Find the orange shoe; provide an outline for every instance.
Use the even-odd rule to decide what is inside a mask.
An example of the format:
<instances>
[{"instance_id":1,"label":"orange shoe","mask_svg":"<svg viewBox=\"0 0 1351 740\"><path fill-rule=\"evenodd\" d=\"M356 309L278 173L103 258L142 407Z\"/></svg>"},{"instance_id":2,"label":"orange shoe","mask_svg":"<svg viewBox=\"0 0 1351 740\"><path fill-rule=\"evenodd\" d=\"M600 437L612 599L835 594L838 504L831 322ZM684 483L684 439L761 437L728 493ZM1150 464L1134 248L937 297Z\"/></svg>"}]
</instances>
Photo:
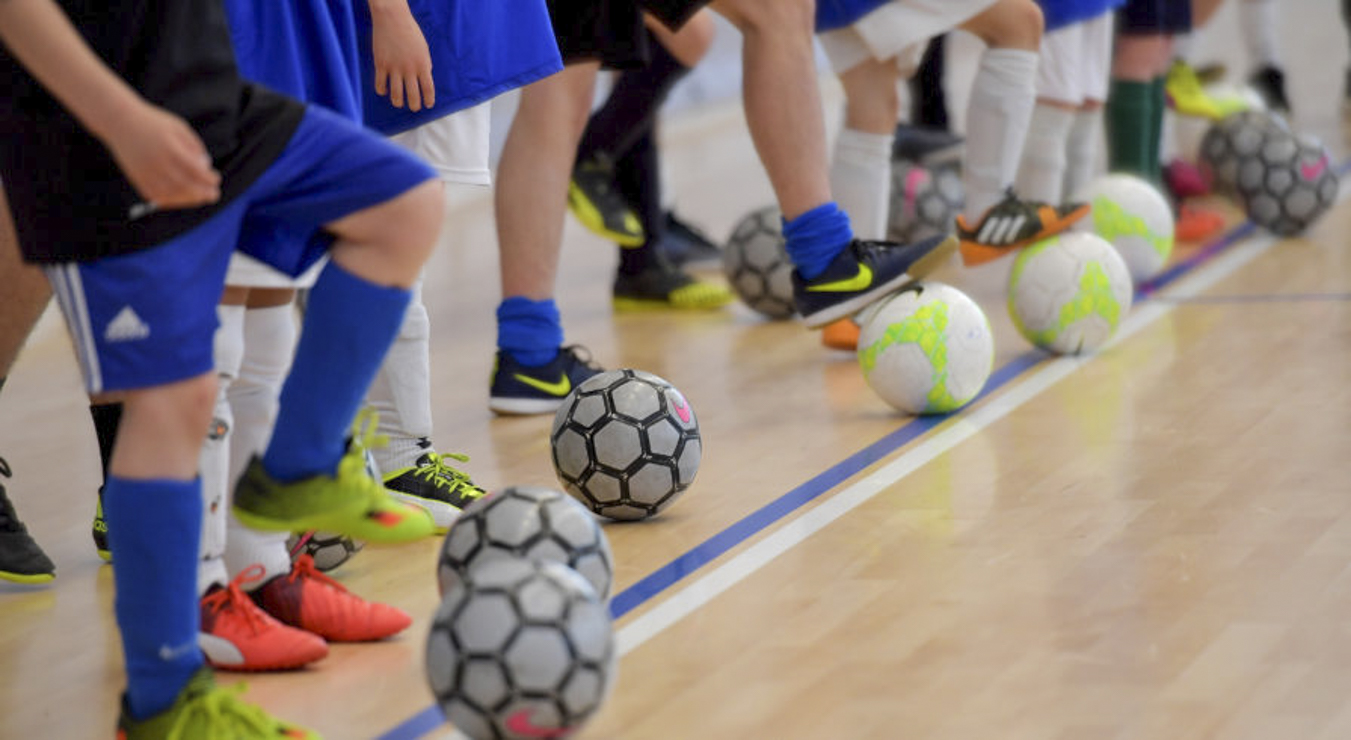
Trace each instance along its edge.
<instances>
[{"instance_id":1,"label":"orange shoe","mask_svg":"<svg viewBox=\"0 0 1351 740\"><path fill-rule=\"evenodd\" d=\"M327 656L328 646L323 639L306 631L287 626L267 614L241 590L240 585L260 580L263 574L262 566L253 566L243 572L224 588L217 587L201 599L201 630L199 641L210 665L223 670L246 671L262 671L296 669Z\"/></svg>"},{"instance_id":2,"label":"orange shoe","mask_svg":"<svg viewBox=\"0 0 1351 740\"><path fill-rule=\"evenodd\" d=\"M290 574L274 578L251 594L255 601L268 613L283 623L302 629L334 642L358 642L380 640L402 631L411 624L411 616L389 605L367 601L351 593L343 586L317 569L311 556L304 553L296 559Z\"/></svg>"},{"instance_id":3,"label":"orange shoe","mask_svg":"<svg viewBox=\"0 0 1351 740\"><path fill-rule=\"evenodd\" d=\"M1009 188L1004 199L986 211L977 224L969 225L962 214L956 217L957 236L961 239L959 246L964 265L973 266L992 261L1026 246L1063 232L1090 212L1090 206L1085 203L1073 203L1057 206L1019 199Z\"/></svg>"},{"instance_id":4,"label":"orange shoe","mask_svg":"<svg viewBox=\"0 0 1351 740\"><path fill-rule=\"evenodd\" d=\"M821 340L822 344L829 348L848 351L856 351L860 334L860 326L849 316L826 325L822 331Z\"/></svg>"},{"instance_id":5,"label":"orange shoe","mask_svg":"<svg viewBox=\"0 0 1351 740\"><path fill-rule=\"evenodd\" d=\"M1196 242L1201 242L1215 235L1222 230L1225 224L1224 217L1214 211L1184 204L1180 207L1175 228L1175 237L1177 241Z\"/></svg>"}]
</instances>

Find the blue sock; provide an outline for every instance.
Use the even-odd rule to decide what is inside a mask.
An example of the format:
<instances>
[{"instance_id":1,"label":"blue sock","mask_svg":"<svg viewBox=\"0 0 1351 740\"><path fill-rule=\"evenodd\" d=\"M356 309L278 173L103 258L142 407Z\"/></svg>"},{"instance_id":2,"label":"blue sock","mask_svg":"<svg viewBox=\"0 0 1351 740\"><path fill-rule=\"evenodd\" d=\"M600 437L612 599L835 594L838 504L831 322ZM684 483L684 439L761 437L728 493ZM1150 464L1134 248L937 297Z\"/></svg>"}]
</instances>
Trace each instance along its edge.
<instances>
[{"instance_id":1,"label":"blue sock","mask_svg":"<svg viewBox=\"0 0 1351 740\"><path fill-rule=\"evenodd\" d=\"M847 215L833 201L803 213L791 221L784 220L783 232L786 242L786 251L802 278L809 280L819 276L853 239L853 232Z\"/></svg>"},{"instance_id":2,"label":"blue sock","mask_svg":"<svg viewBox=\"0 0 1351 740\"><path fill-rule=\"evenodd\" d=\"M197 640L201 620L197 588L197 567L202 516L200 481L129 480L110 475L106 482L102 506L109 530L115 534L109 538L115 584L115 613L122 637L127 677L127 696L133 716L141 720L168 709L193 673L204 663Z\"/></svg>"},{"instance_id":3,"label":"blue sock","mask_svg":"<svg viewBox=\"0 0 1351 740\"><path fill-rule=\"evenodd\" d=\"M526 368L544 366L554 359L563 341L563 332L559 310L553 299L535 301L522 297L511 297L502 301L497 310L498 330L498 347Z\"/></svg>"},{"instance_id":4,"label":"blue sock","mask_svg":"<svg viewBox=\"0 0 1351 740\"><path fill-rule=\"evenodd\" d=\"M280 395L280 409L262 464L271 476L283 481L292 481L320 474L332 475L345 450L346 439L359 407L401 325L411 297L409 289L377 286L330 263L325 267L310 292L294 363Z\"/></svg>"}]
</instances>

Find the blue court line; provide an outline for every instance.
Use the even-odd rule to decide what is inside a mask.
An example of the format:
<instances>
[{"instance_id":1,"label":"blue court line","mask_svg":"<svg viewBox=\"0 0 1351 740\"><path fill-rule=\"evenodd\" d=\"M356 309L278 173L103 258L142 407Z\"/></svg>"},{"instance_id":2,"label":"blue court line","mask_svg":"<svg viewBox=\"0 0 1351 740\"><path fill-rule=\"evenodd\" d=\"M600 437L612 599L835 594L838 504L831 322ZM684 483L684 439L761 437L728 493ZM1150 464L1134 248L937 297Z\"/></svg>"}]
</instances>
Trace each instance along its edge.
<instances>
[{"instance_id":1,"label":"blue court line","mask_svg":"<svg viewBox=\"0 0 1351 740\"><path fill-rule=\"evenodd\" d=\"M916 417L863 449L731 525L612 597L610 609L613 618L618 619L643 605L685 578L901 447L917 439L962 410L953 414ZM1249 221L1234 228L1137 288L1135 302L1140 303L1257 231L1257 226ZM993 373L982 391L966 408L1006 385L1051 356L1040 350L1033 350L1016 357ZM434 704L380 736L377 740L417 740L442 726L445 720L438 706ZM1339 174L1346 175L1351 169L1351 159L1338 168Z\"/></svg>"},{"instance_id":2,"label":"blue court line","mask_svg":"<svg viewBox=\"0 0 1351 740\"><path fill-rule=\"evenodd\" d=\"M1327 302L1340 302L1351 301L1351 292L1335 292L1331 293L1255 294L1193 296L1184 298L1168 296L1159 296L1155 299L1180 305L1191 304L1228 304L1232 305L1247 304L1296 303Z\"/></svg>"}]
</instances>

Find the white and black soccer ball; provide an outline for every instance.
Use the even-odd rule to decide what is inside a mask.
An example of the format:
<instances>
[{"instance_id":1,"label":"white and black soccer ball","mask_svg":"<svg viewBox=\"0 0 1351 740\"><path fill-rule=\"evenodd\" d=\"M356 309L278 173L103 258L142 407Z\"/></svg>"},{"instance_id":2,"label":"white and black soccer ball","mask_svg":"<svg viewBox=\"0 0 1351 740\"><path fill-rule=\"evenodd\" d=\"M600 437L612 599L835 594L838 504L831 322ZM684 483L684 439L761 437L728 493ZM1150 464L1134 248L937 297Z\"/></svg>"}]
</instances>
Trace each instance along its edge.
<instances>
[{"instance_id":1,"label":"white and black soccer ball","mask_svg":"<svg viewBox=\"0 0 1351 740\"><path fill-rule=\"evenodd\" d=\"M583 576L557 562L522 558L499 558L480 563L448 590L434 616L426 645L425 666L428 683L443 714L459 731L476 740L492 740L567 737L584 725L603 704L614 682L617 668L613 629L607 607Z\"/></svg>"},{"instance_id":2,"label":"white and black soccer ball","mask_svg":"<svg viewBox=\"0 0 1351 740\"><path fill-rule=\"evenodd\" d=\"M959 169L951 165L929 169L913 162L893 160L887 239L905 243L954 232L956 216L961 213L965 203L964 189Z\"/></svg>"},{"instance_id":3,"label":"white and black soccer ball","mask_svg":"<svg viewBox=\"0 0 1351 740\"><path fill-rule=\"evenodd\" d=\"M599 522L589 509L566 493L541 486L512 486L486 495L467 506L444 537L437 568L439 593L443 595L472 569L486 561L499 558L522 557L555 561L571 567L587 579L602 600L607 600L611 593L614 567L610 546Z\"/></svg>"},{"instance_id":4,"label":"white and black soccer ball","mask_svg":"<svg viewBox=\"0 0 1351 740\"><path fill-rule=\"evenodd\" d=\"M1258 225L1280 236L1293 236L1306 230L1331 207L1337 196L1339 179L1328 150L1317 138L1285 131L1268 131L1258 152L1240 157L1236 184L1241 205L1249 218Z\"/></svg>"},{"instance_id":5,"label":"white and black soccer ball","mask_svg":"<svg viewBox=\"0 0 1351 740\"><path fill-rule=\"evenodd\" d=\"M308 532L301 534L292 534L286 543L292 560L306 553L312 557L316 568L321 571L330 571L344 564L364 547L364 543L343 535L325 532Z\"/></svg>"},{"instance_id":6,"label":"white and black soccer ball","mask_svg":"<svg viewBox=\"0 0 1351 740\"><path fill-rule=\"evenodd\" d=\"M753 211L738 222L723 250L722 256L724 272L728 282L739 297L748 307L769 318L787 319L796 313L791 276L793 265L787 254L782 229L782 219L780 209L771 206Z\"/></svg>"},{"instance_id":7,"label":"white and black soccer ball","mask_svg":"<svg viewBox=\"0 0 1351 740\"><path fill-rule=\"evenodd\" d=\"M666 380L641 370L622 369L603 372L579 384L567 397L555 415L551 433L553 468L567 491L595 513L615 520L638 520L654 516L677 500L693 482L701 460L702 444L698 422L686 397Z\"/></svg>"},{"instance_id":8,"label":"white and black soccer ball","mask_svg":"<svg viewBox=\"0 0 1351 740\"><path fill-rule=\"evenodd\" d=\"M1289 126L1279 115L1263 110L1249 110L1230 115L1212 125L1207 131L1200 144L1198 165L1216 193L1232 197L1237 196L1240 160L1258 154L1271 132L1289 132Z\"/></svg>"}]
</instances>

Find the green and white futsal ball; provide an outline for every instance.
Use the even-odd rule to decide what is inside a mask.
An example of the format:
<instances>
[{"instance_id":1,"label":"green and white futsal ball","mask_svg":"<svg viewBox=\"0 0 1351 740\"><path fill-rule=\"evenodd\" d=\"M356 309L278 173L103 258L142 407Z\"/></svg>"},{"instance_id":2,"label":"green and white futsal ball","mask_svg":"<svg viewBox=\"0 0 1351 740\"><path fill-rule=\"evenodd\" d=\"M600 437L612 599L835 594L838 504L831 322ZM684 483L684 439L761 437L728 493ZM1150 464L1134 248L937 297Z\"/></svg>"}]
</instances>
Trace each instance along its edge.
<instances>
[{"instance_id":1,"label":"green and white futsal ball","mask_svg":"<svg viewBox=\"0 0 1351 740\"><path fill-rule=\"evenodd\" d=\"M1070 232L1041 241L1021 251L1014 262L1008 289L1008 307L1015 326L1034 345L1058 354L1076 354L1095 350L1109 340L1132 304L1133 284L1126 264L1110 243L1095 234L1084 232Z\"/></svg>"},{"instance_id":2,"label":"green and white futsal ball","mask_svg":"<svg viewBox=\"0 0 1351 740\"><path fill-rule=\"evenodd\" d=\"M1091 218L1080 222L1110 243L1120 254L1135 282L1141 282L1159 274L1168 262L1174 248L1175 220L1168 202L1156 187L1138 177L1127 174L1110 174L1096 179L1075 200L1091 204Z\"/></svg>"},{"instance_id":3,"label":"green and white futsal ball","mask_svg":"<svg viewBox=\"0 0 1351 740\"><path fill-rule=\"evenodd\" d=\"M987 318L975 301L957 289L938 282L918 282L866 310L858 317L861 329L858 345L858 360L868 384L883 400L900 411L915 414L951 412L966 404L980 392L991 372L994 353L993 335Z\"/></svg>"}]
</instances>

